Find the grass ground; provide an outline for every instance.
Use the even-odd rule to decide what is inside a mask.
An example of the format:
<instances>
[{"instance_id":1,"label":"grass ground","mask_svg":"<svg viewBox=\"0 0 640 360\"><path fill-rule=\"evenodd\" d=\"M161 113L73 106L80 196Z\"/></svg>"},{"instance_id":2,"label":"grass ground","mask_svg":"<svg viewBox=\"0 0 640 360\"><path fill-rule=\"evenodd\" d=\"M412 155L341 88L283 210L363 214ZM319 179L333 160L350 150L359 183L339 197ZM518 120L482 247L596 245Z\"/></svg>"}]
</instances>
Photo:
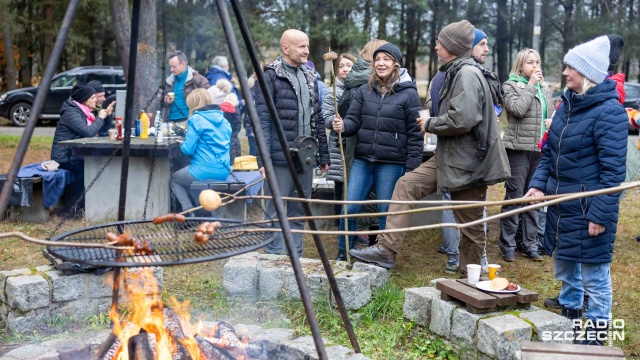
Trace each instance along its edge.
<instances>
[{"instance_id":1,"label":"grass ground","mask_svg":"<svg viewBox=\"0 0 640 360\"><path fill-rule=\"evenodd\" d=\"M394 359L455 358L451 348L427 333L402 319L403 288L427 286L431 279L454 276L445 274L446 256L436 253L441 240L440 231L423 231L409 234L397 260L397 266L391 273L392 285L377 293L370 305L353 314L355 328L364 354L376 359ZM234 323L258 323L273 326L291 326L306 335L310 332L304 321L304 313L300 303L284 303L276 307L260 303L247 306L227 303L222 286L222 269L224 261L164 268L164 298L168 299L172 296L181 301L189 300L194 313L210 319L226 319ZM640 299L640 286L637 275L640 271L640 242L635 241L640 232L636 223L640 216L640 189L633 189L625 195L621 204L619 224L611 271L613 283L613 318L625 319L625 340L617 345L623 348L628 358L640 358L640 312L636 311ZM519 256L514 263L501 262L497 245L499 230L497 222L491 222L487 247L489 261L502 265L502 275L514 280L524 287L539 292L539 300L535 305L541 308L543 299L558 295L561 284L554 279L551 259L547 257L539 264ZM2 239L0 243L0 271L45 264L40 247L15 239ZM335 309L325 304L315 304L319 322L324 336L332 342L350 346ZM0 232L20 231L35 237L45 237L57 222L57 217L44 224L0 222ZM46 160L49 156L51 138L33 138L24 164ZM0 136L0 172L7 172L18 141L17 137ZM15 344L38 340L40 335L17 337L0 331L0 356L3 352L1 344ZM77 327L85 329L108 326L108 321L95 317L86 320ZM304 257L319 258L311 237L305 237ZM501 200L505 196L502 184L489 189L489 200ZM330 257L336 254L335 238L325 235L323 241ZM61 231L84 226L83 221L65 222ZM251 216L260 217L260 210L255 206L251 206ZM499 207L491 207L489 214L499 213Z\"/></svg>"}]
</instances>

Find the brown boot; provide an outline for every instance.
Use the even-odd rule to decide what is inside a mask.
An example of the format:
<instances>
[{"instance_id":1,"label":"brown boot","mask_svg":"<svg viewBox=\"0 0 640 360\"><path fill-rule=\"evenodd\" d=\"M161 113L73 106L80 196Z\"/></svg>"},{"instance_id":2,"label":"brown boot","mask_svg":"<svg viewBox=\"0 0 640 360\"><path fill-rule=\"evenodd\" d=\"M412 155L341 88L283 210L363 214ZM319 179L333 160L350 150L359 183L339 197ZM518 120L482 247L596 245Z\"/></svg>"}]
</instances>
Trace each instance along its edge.
<instances>
[{"instance_id":1,"label":"brown boot","mask_svg":"<svg viewBox=\"0 0 640 360\"><path fill-rule=\"evenodd\" d=\"M395 253L377 244L361 250L355 249L350 249L349 254L355 258L364 262L372 263L376 265L387 269L391 269L395 268L396 257Z\"/></svg>"}]
</instances>

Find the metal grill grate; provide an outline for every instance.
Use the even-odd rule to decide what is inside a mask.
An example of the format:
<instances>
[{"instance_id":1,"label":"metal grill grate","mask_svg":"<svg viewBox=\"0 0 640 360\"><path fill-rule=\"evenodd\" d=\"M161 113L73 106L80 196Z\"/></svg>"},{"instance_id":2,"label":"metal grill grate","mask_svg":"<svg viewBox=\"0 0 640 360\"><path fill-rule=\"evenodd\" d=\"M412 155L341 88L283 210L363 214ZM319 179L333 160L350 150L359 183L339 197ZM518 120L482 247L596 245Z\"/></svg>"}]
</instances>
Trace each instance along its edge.
<instances>
[{"instance_id":1,"label":"metal grill grate","mask_svg":"<svg viewBox=\"0 0 640 360\"><path fill-rule=\"evenodd\" d=\"M154 266L163 266L193 263L215 260L233 256L261 248L273 241L278 233L266 231L260 226L220 219L202 218L189 218L184 223L168 222L158 225L153 224L151 220L115 222L71 231L54 238L53 241L77 242L79 246L47 246L50 253L66 261L96 266L125 267ZM119 226L123 232L127 232L136 238L150 240L155 249L153 255L138 255L106 248L89 248L81 247L81 243L107 243L106 232L118 233ZM209 239L208 243L200 245L195 243L194 236L197 227L205 221L220 221L222 225Z\"/></svg>"}]
</instances>

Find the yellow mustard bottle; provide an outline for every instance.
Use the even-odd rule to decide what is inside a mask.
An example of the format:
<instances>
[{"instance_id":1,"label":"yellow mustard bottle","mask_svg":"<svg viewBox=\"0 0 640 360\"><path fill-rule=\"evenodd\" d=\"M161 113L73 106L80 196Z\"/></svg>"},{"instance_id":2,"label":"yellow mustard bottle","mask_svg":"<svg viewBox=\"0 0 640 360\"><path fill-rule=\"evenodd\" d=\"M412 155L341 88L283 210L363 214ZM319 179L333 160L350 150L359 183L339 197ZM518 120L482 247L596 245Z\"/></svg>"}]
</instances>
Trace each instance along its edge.
<instances>
[{"instance_id":1,"label":"yellow mustard bottle","mask_svg":"<svg viewBox=\"0 0 640 360\"><path fill-rule=\"evenodd\" d=\"M148 138L149 128L149 119L147 115L143 110L140 115L140 139L146 139Z\"/></svg>"}]
</instances>

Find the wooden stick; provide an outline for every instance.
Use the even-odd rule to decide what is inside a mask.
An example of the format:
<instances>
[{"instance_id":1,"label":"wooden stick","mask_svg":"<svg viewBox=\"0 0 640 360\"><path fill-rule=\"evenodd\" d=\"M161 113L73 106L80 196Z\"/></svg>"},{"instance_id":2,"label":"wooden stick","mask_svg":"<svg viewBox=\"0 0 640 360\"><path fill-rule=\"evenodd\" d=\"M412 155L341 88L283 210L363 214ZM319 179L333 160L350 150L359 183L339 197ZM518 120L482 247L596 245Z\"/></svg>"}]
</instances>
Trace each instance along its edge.
<instances>
[{"instance_id":1,"label":"wooden stick","mask_svg":"<svg viewBox=\"0 0 640 360\"><path fill-rule=\"evenodd\" d=\"M258 180L245 186L244 187L233 194L223 194L221 197L222 199L231 198L231 200L225 203L224 202L219 206L223 206L231 203L235 201L236 199L236 195L240 194L240 193L248 188L257 184L260 182L264 181L264 178L262 178ZM179 215L183 215L199 210L203 208L202 206L199 206L192 208L179 213Z\"/></svg>"},{"instance_id":2,"label":"wooden stick","mask_svg":"<svg viewBox=\"0 0 640 360\"><path fill-rule=\"evenodd\" d=\"M15 232L0 233L0 238L9 238L13 237L20 238L26 241L43 245L56 246L84 247L93 248L102 248L118 250L134 250L134 247L130 246L112 246L114 242L106 243L84 243L76 242L54 241L39 239L31 237L21 232L17 232L13 231Z\"/></svg>"}]
</instances>

